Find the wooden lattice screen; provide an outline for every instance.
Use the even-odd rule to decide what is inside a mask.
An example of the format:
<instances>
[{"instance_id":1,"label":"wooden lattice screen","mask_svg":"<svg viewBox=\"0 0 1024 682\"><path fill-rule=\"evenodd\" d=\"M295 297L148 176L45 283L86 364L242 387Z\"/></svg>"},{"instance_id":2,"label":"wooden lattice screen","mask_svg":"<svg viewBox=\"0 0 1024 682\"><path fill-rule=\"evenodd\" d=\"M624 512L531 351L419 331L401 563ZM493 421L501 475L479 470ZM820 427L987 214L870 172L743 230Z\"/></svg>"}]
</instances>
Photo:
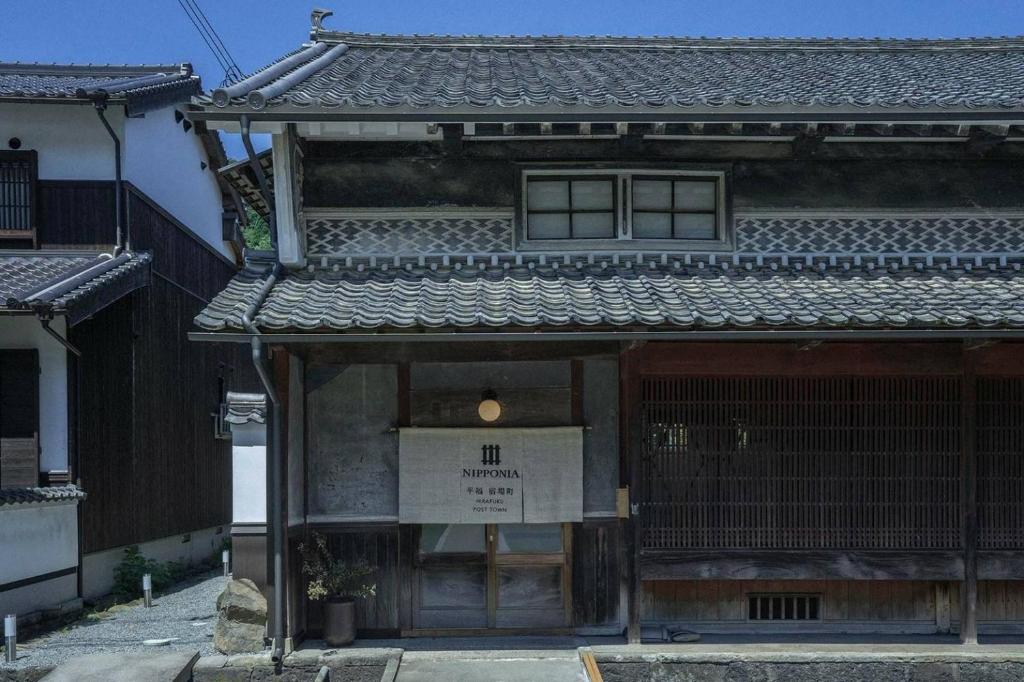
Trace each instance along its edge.
<instances>
[{"instance_id":1,"label":"wooden lattice screen","mask_svg":"<svg viewBox=\"0 0 1024 682\"><path fill-rule=\"evenodd\" d=\"M34 234L34 218L33 211L36 174L36 158L33 152L0 152L0 238L9 237L22 238Z\"/></svg>"},{"instance_id":2,"label":"wooden lattice screen","mask_svg":"<svg viewBox=\"0 0 1024 682\"><path fill-rule=\"evenodd\" d=\"M960 547L959 492L961 383L957 377L645 377L640 385L643 428L641 514L645 550L701 548L946 549ZM1002 513L998 502L989 506Z\"/></svg>"},{"instance_id":3,"label":"wooden lattice screen","mask_svg":"<svg viewBox=\"0 0 1024 682\"><path fill-rule=\"evenodd\" d=\"M978 382L978 413L977 424L979 532L979 547L986 549L1024 549L1024 378L981 378Z\"/></svg>"}]
</instances>

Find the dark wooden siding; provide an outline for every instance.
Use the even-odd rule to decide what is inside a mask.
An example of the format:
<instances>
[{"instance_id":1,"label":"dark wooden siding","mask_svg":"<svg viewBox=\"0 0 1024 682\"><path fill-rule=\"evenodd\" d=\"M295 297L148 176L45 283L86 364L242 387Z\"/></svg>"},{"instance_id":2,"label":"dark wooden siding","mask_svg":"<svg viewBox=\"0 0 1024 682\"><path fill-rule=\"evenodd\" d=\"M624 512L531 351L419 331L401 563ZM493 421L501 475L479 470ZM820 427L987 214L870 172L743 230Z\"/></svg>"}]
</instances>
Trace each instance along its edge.
<instances>
[{"instance_id":1,"label":"dark wooden siding","mask_svg":"<svg viewBox=\"0 0 1024 682\"><path fill-rule=\"evenodd\" d=\"M345 207L512 206L515 200L517 176L522 164L553 163L578 163L598 167L704 167L724 163L732 172L731 200L735 209L845 208L974 209L981 207L1021 207L1020 187L1024 180L1024 168L1006 145L985 159L969 158L966 145L881 145L877 143L825 145L817 149L813 158L795 158L792 145L769 143L643 141L629 146L619 141L557 141L475 142L452 146L426 143L398 144L391 142L312 142L305 147L303 199L307 207Z\"/></svg>"},{"instance_id":2,"label":"dark wooden siding","mask_svg":"<svg viewBox=\"0 0 1024 682\"><path fill-rule=\"evenodd\" d=\"M135 453L132 442L133 421L132 332L132 294L70 330L69 336L81 351L79 416L77 425L79 470L73 473L88 493L82 507L83 552L88 552L138 541L137 509L145 502L147 492L139 485L134 466Z\"/></svg>"},{"instance_id":3,"label":"dark wooden siding","mask_svg":"<svg viewBox=\"0 0 1024 682\"><path fill-rule=\"evenodd\" d=\"M64 246L107 246L115 244L116 220L114 183L110 181L40 180L37 184L38 229L37 240L41 248L54 248Z\"/></svg>"},{"instance_id":4,"label":"dark wooden siding","mask_svg":"<svg viewBox=\"0 0 1024 682\"><path fill-rule=\"evenodd\" d=\"M91 552L230 523L231 441L214 439L212 416L220 401L218 377L224 376L228 387L241 390L255 389L248 354L243 346L195 343L186 339L194 316L230 278L235 269L134 189L128 188L127 207L135 249L153 253L152 283L72 329L71 340L83 349L79 430L79 475L89 496L83 513L83 551Z\"/></svg>"},{"instance_id":5,"label":"dark wooden siding","mask_svg":"<svg viewBox=\"0 0 1024 682\"><path fill-rule=\"evenodd\" d=\"M603 522L585 522L581 524L573 524L573 538L572 577L574 626L581 627L619 624L620 536L619 521Z\"/></svg>"},{"instance_id":6,"label":"dark wooden siding","mask_svg":"<svg viewBox=\"0 0 1024 682\"><path fill-rule=\"evenodd\" d=\"M328 539L328 544L334 556L353 562L363 562L376 569L373 578L376 585L376 596L356 601L356 626L363 633L395 632L399 627L399 605L402 586L400 576L399 525L379 527L355 527L342 529L320 530ZM321 629L322 608L319 603L310 601L308 605L307 616L307 630L310 635L318 635Z\"/></svg>"}]
</instances>

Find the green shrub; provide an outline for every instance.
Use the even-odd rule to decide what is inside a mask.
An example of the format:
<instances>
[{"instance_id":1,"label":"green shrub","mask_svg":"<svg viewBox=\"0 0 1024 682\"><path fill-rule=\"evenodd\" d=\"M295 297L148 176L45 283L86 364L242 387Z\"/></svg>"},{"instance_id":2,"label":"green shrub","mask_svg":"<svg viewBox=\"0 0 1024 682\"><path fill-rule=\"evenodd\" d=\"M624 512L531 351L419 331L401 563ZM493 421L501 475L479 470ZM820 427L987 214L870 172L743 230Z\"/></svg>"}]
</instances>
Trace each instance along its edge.
<instances>
[{"instance_id":1,"label":"green shrub","mask_svg":"<svg viewBox=\"0 0 1024 682\"><path fill-rule=\"evenodd\" d=\"M114 571L114 582L113 593L131 598L142 596L142 576L147 573L151 574L153 592L157 592L167 588L188 576L189 568L187 564L175 561L163 562L153 559L147 559L141 553L137 544L125 549L124 557Z\"/></svg>"}]
</instances>

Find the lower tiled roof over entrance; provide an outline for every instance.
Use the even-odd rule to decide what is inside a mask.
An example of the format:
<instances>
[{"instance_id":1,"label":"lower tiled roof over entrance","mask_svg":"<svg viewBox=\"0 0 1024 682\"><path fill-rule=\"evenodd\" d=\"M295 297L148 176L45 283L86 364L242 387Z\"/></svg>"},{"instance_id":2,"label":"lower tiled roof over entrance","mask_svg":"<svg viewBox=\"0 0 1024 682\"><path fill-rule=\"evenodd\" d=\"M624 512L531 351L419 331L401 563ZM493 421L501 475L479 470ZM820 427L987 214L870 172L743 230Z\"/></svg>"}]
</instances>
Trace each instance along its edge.
<instances>
[{"instance_id":1,"label":"lower tiled roof over entrance","mask_svg":"<svg viewBox=\"0 0 1024 682\"><path fill-rule=\"evenodd\" d=\"M385 270L315 269L283 272L263 299L260 292L271 271L267 265L250 264L194 320L205 331L243 331L242 314L259 302L253 321L261 331L315 332L431 328L589 328L656 327L696 329L709 328L1024 328L1024 276L1019 265L1004 261L978 267L972 262L876 267L875 263L839 266L767 263L737 267L726 264L681 266L648 263L612 265L457 267Z\"/></svg>"}]
</instances>

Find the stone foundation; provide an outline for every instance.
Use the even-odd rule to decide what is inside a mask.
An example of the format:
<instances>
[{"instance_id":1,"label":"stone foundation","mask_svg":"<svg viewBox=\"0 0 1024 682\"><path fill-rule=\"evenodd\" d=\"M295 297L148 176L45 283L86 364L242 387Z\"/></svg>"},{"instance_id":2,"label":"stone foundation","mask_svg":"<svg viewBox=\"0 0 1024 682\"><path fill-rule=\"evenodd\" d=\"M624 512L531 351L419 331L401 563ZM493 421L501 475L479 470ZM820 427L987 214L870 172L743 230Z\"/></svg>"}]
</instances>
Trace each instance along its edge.
<instances>
[{"instance_id":1,"label":"stone foundation","mask_svg":"<svg viewBox=\"0 0 1024 682\"><path fill-rule=\"evenodd\" d=\"M261 682L265 680L276 682L313 682L322 667L326 666L330 672L329 679L333 682L379 682L389 661L401 659L402 649L370 648L342 650L299 650L285 657L279 673L267 654L202 657L193 669L192 682Z\"/></svg>"}]
</instances>

